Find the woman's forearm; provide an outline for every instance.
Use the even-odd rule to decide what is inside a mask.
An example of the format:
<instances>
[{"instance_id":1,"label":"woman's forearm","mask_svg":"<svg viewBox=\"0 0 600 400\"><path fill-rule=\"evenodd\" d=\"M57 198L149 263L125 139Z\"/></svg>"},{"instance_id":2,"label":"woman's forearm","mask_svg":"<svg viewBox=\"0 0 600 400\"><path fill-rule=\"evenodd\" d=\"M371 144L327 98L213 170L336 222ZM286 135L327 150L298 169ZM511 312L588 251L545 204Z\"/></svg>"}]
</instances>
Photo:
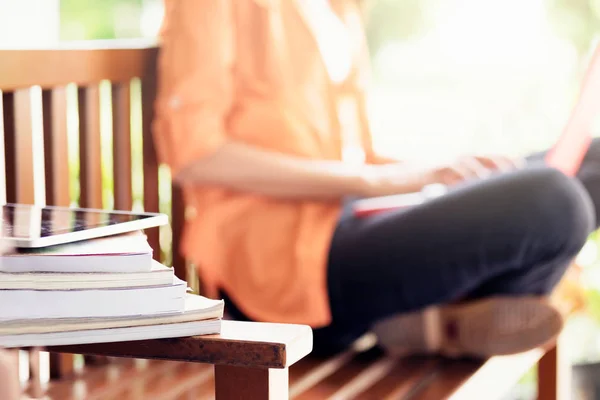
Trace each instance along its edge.
<instances>
[{"instance_id":1,"label":"woman's forearm","mask_svg":"<svg viewBox=\"0 0 600 400\"><path fill-rule=\"evenodd\" d=\"M299 198L336 199L347 195L371 196L400 193L418 190L423 183L409 173L394 172L380 173L372 167L348 164L338 161L314 161L261 149L253 146L229 141L214 153L189 165L175 178L179 181L191 184L220 186L235 190L282 198Z\"/></svg>"},{"instance_id":2,"label":"woman's forearm","mask_svg":"<svg viewBox=\"0 0 600 400\"><path fill-rule=\"evenodd\" d=\"M228 142L211 155L195 162L181 172L177 179L191 184L212 185L269 196L289 198L337 198L351 194L359 194L362 190L361 174L358 168L348 166L338 161L314 161L261 149L253 146L234 142Z\"/></svg>"}]
</instances>

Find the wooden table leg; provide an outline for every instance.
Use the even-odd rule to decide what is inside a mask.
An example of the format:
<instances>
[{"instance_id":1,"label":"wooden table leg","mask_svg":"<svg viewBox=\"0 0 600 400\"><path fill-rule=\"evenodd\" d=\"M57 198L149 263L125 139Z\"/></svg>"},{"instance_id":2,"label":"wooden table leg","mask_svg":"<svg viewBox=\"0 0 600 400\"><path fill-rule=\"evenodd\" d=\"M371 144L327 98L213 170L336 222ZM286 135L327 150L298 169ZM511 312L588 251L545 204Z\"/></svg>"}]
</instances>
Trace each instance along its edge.
<instances>
[{"instance_id":1,"label":"wooden table leg","mask_svg":"<svg viewBox=\"0 0 600 400\"><path fill-rule=\"evenodd\" d=\"M546 353L540 360L538 366L538 400L562 400L571 398L571 366L566 358L562 353L561 348L565 346L555 346Z\"/></svg>"},{"instance_id":2,"label":"wooden table leg","mask_svg":"<svg viewBox=\"0 0 600 400\"><path fill-rule=\"evenodd\" d=\"M218 365L215 368L215 390L216 400L277 400L289 398L289 394L288 369L264 369Z\"/></svg>"}]
</instances>

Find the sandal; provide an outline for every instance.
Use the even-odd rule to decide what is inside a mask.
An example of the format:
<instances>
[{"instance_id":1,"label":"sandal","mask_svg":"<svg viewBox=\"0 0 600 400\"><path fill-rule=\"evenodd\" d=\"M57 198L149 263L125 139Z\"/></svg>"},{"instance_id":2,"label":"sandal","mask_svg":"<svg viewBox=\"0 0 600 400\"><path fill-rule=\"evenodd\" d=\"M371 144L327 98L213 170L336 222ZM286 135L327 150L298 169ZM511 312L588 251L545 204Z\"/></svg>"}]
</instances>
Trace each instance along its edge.
<instances>
[{"instance_id":1,"label":"sandal","mask_svg":"<svg viewBox=\"0 0 600 400\"><path fill-rule=\"evenodd\" d=\"M495 297L480 300L449 305L430 307L419 312L400 314L381 321L375 324L372 329L378 339L380 346L391 353L399 355L422 354L439 354L451 357L469 357L486 358L496 355L505 355L518 353L552 344L561 332L564 322L561 313L544 297Z\"/></svg>"}]
</instances>

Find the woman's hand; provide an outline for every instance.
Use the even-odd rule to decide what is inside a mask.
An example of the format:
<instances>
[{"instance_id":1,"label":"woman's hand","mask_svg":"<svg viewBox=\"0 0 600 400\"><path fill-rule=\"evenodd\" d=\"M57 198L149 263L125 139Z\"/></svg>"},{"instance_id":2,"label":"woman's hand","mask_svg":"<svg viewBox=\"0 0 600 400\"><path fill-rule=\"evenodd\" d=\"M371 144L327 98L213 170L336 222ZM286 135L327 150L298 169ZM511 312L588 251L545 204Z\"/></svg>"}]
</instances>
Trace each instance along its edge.
<instances>
[{"instance_id":1,"label":"woman's hand","mask_svg":"<svg viewBox=\"0 0 600 400\"><path fill-rule=\"evenodd\" d=\"M460 158L449 163L437 165L420 165L405 163L365 166L363 188L361 195L372 197L406 193L420 191L424 186L432 184L440 184L451 186L469 180L486 178L496 172L506 172L520 168L524 163L502 156L474 156Z\"/></svg>"},{"instance_id":2,"label":"woman's hand","mask_svg":"<svg viewBox=\"0 0 600 400\"><path fill-rule=\"evenodd\" d=\"M507 172L521 168L525 164L522 161L503 156L470 156L460 158L448 164L435 167L430 171L430 175L431 183L438 183L451 186L455 184L474 179L484 179L497 172Z\"/></svg>"}]
</instances>

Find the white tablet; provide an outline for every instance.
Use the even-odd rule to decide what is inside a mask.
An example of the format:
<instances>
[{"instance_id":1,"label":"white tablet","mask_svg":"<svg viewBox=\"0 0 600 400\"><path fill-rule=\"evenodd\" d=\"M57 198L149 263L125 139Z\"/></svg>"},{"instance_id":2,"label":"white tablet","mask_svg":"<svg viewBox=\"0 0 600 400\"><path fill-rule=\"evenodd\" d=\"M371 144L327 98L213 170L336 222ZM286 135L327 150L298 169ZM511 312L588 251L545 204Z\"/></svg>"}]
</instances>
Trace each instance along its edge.
<instances>
[{"instance_id":1,"label":"white tablet","mask_svg":"<svg viewBox=\"0 0 600 400\"><path fill-rule=\"evenodd\" d=\"M4 238L9 246L20 248L37 248L108 236L155 227L168 224L168 218L165 214L153 213L144 213L64 207L24 205L20 204L7 204L2 207L2 214L4 225Z\"/></svg>"}]
</instances>

